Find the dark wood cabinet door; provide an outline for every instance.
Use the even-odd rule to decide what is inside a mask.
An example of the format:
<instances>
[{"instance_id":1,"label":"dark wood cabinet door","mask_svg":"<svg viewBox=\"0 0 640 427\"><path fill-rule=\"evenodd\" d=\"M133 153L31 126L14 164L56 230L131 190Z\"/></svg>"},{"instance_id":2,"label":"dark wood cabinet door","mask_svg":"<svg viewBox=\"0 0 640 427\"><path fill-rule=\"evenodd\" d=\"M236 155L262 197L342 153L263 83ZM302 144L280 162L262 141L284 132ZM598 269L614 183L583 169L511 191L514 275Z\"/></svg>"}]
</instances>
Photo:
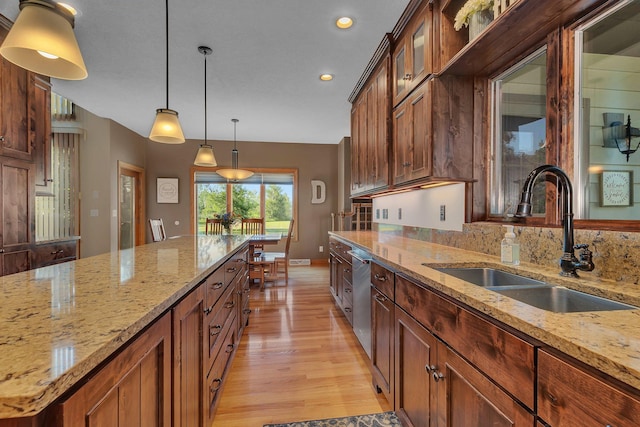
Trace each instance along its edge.
<instances>
[{"instance_id":1,"label":"dark wood cabinet door","mask_svg":"<svg viewBox=\"0 0 640 427\"><path fill-rule=\"evenodd\" d=\"M206 417L204 403L208 395L204 396L206 375L204 363L208 356L208 346L204 345L203 329L204 325L204 311L205 307L203 285L198 287L173 308L173 335L174 373L173 377L174 427L202 426Z\"/></svg>"},{"instance_id":2,"label":"dark wood cabinet door","mask_svg":"<svg viewBox=\"0 0 640 427\"><path fill-rule=\"evenodd\" d=\"M438 370L437 359L437 339L417 322L401 309L395 309L395 411L406 427L429 427L431 423L431 418L437 408L436 403L435 383L432 377L432 372Z\"/></svg>"},{"instance_id":3,"label":"dark wood cabinet door","mask_svg":"<svg viewBox=\"0 0 640 427\"><path fill-rule=\"evenodd\" d=\"M5 158L0 158L0 187L2 191L0 202L0 214L2 215L0 223L0 248L2 248L2 275L10 274L30 269L30 262L31 256L30 251L33 241L35 222L34 205L35 201L33 179L33 164L20 160Z\"/></svg>"},{"instance_id":4,"label":"dark wood cabinet door","mask_svg":"<svg viewBox=\"0 0 640 427\"><path fill-rule=\"evenodd\" d=\"M389 403L393 403L394 345L394 303L381 292L379 292L376 288L372 288L371 298L372 326L372 351L371 358L374 384L385 396Z\"/></svg>"},{"instance_id":5,"label":"dark wood cabinet door","mask_svg":"<svg viewBox=\"0 0 640 427\"><path fill-rule=\"evenodd\" d=\"M438 343L438 362L435 374L438 378L437 385L438 427L482 427L486 426L501 427L530 427L534 425L534 415L526 410L525 408L496 385L477 369L459 356L447 346L442 343Z\"/></svg>"},{"instance_id":6,"label":"dark wood cabinet door","mask_svg":"<svg viewBox=\"0 0 640 427\"><path fill-rule=\"evenodd\" d=\"M74 427L78 426L95 427L105 426L122 427L134 426L151 427L167 426L171 424L171 316L168 314L158 320L80 388L68 399L59 405L59 425L65 427Z\"/></svg>"},{"instance_id":7,"label":"dark wood cabinet door","mask_svg":"<svg viewBox=\"0 0 640 427\"><path fill-rule=\"evenodd\" d=\"M372 188L380 188L388 186L389 182L389 135L390 99L388 89L388 81L389 79L388 68L385 61L375 76L374 87L375 107L371 113L374 118L370 131L375 135L369 150L373 156L371 175Z\"/></svg>"},{"instance_id":8,"label":"dark wood cabinet door","mask_svg":"<svg viewBox=\"0 0 640 427\"><path fill-rule=\"evenodd\" d=\"M408 180L410 163L409 158L409 152L411 129L411 121L410 112L408 108L408 104L405 102L394 110L393 119L393 130L394 134L393 141L394 163L394 175L393 184L403 183Z\"/></svg>"},{"instance_id":9,"label":"dark wood cabinet door","mask_svg":"<svg viewBox=\"0 0 640 427\"><path fill-rule=\"evenodd\" d=\"M29 100L32 96L34 75L8 61L4 57L0 57L0 155L25 160L32 160L32 134L29 127Z\"/></svg>"},{"instance_id":10,"label":"dark wood cabinet door","mask_svg":"<svg viewBox=\"0 0 640 427\"><path fill-rule=\"evenodd\" d=\"M409 107L411 110L411 120L408 155L409 163L407 180L414 180L427 177L432 175L432 128L431 105L431 81L429 80L414 93L411 97Z\"/></svg>"},{"instance_id":11,"label":"dark wood cabinet door","mask_svg":"<svg viewBox=\"0 0 640 427\"><path fill-rule=\"evenodd\" d=\"M35 165L35 184L37 193L47 195L51 194L51 109L51 86L49 82L36 76L34 87L34 96L30 110L31 117L30 122L30 128L32 129L34 141L34 149L33 158Z\"/></svg>"}]
</instances>

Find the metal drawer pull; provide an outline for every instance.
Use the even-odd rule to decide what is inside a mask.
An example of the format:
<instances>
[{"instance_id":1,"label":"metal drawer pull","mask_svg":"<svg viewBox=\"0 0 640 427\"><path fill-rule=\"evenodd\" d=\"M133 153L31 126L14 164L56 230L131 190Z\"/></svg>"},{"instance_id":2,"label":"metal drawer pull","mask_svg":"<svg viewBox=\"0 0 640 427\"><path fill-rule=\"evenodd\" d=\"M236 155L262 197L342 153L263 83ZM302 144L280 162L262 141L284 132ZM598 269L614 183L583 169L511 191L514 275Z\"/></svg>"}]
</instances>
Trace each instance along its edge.
<instances>
[{"instance_id":1,"label":"metal drawer pull","mask_svg":"<svg viewBox=\"0 0 640 427\"><path fill-rule=\"evenodd\" d=\"M444 375L440 372L433 372L433 374L432 374L435 381L437 382L441 380L444 380Z\"/></svg>"},{"instance_id":2,"label":"metal drawer pull","mask_svg":"<svg viewBox=\"0 0 640 427\"><path fill-rule=\"evenodd\" d=\"M374 298L378 301L380 302L384 302L386 301L386 297L384 297L384 296L380 294L376 294Z\"/></svg>"},{"instance_id":3,"label":"metal drawer pull","mask_svg":"<svg viewBox=\"0 0 640 427\"><path fill-rule=\"evenodd\" d=\"M234 344L228 344L227 346L226 353L230 353L232 352L234 348Z\"/></svg>"},{"instance_id":4,"label":"metal drawer pull","mask_svg":"<svg viewBox=\"0 0 640 427\"><path fill-rule=\"evenodd\" d=\"M216 283L212 286L213 291L214 290L217 290L223 287L224 285L224 283L222 282L218 282Z\"/></svg>"},{"instance_id":5,"label":"metal drawer pull","mask_svg":"<svg viewBox=\"0 0 640 427\"><path fill-rule=\"evenodd\" d=\"M212 307L209 307L204 309L204 314L207 315L211 313L212 311Z\"/></svg>"},{"instance_id":6,"label":"metal drawer pull","mask_svg":"<svg viewBox=\"0 0 640 427\"><path fill-rule=\"evenodd\" d=\"M375 279L379 281L384 282L387 280L386 276L382 276L376 273L374 276Z\"/></svg>"},{"instance_id":7,"label":"metal drawer pull","mask_svg":"<svg viewBox=\"0 0 640 427\"><path fill-rule=\"evenodd\" d=\"M210 392L213 393L218 392L216 391L220 388L222 381L222 379L221 378L217 378L212 381L212 384L210 388Z\"/></svg>"},{"instance_id":8,"label":"metal drawer pull","mask_svg":"<svg viewBox=\"0 0 640 427\"><path fill-rule=\"evenodd\" d=\"M222 326L220 325L213 325L215 326L210 326L210 336L214 336L219 334L221 332L222 328Z\"/></svg>"},{"instance_id":9,"label":"metal drawer pull","mask_svg":"<svg viewBox=\"0 0 640 427\"><path fill-rule=\"evenodd\" d=\"M223 306L226 308L233 308L235 306L235 302L228 302Z\"/></svg>"},{"instance_id":10,"label":"metal drawer pull","mask_svg":"<svg viewBox=\"0 0 640 427\"><path fill-rule=\"evenodd\" d=\"M229 269L228 267L226 271L229 273L231 273L237 271L237 268L235 267L230 267Z\"/></svg>"},{"instance_id":11,"label":"metal drawer pull","mask_svg":"<svg viewBox=\"0 0 640 427\"><path fill-rule=\"evenodd\" d=\"M425 369L428 373L435 372L437 368L436 367L435 365L427 365L429 364L425 365Z\"/></svg>"}]
</instances>

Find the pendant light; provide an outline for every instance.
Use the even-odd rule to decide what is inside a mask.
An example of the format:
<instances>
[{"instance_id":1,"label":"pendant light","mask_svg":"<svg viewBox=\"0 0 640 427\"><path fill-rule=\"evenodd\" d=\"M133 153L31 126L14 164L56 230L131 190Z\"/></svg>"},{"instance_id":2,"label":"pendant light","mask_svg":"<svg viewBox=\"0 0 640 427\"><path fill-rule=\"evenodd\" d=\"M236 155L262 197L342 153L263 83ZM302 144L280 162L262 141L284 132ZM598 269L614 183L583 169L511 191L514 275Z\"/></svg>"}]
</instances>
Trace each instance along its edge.
<instances>
[{"instance_id":1,"label":"pendant light","mask_svg":"<svg viewBox=\"0 0 640 427\"><path fill-rule=\"evenodd\" d=\"M207 143L207 97L206 56L212 54L212 49L205 46L199 46L198 50L204 57L204 144L200 145L194 163L195 166L213 167L217 166L217 164L213 150L213 147Z\"/></svg>"},{"instance_id":2,"label":"pendant light","mask_svg":"<svg viewBox=\"0 0 640 427\"><path fill-rule=\"evenodd\" d=\"M216 171L216 172L223 177L231 181L236 181L245 179L250 177L255 173L251 171L238 168L238 151L236 147L236 126L239 119L230 119L234 124L234 147L232 151L232 168L220 169Z\"/></svg>"},{"instance_id":3,"label":"pendant light","mask_svg":"<svg viewBox=\"0 0 640 427\"><path fill-rule=\"evenodd\" d=\"M166 108L160 108L156 110L156 117L150 133L149 139L155 142L170 144L180 144L185 142L185 138L180 125L178 117L178 112L169 108L169 23L168 0L165 0L165 8L166 14L165 19L166 51Z\"/></svg>"},{"instance_id":4,"label":"pendant light","mask_svg":"<svg viewBox=\"0 0 640 427\"><path fill-rule=\"evenodd\" d=\"M0 54L9 61L21 67L36 73L60 79L71 80L81 80L86 78L88 74L73 29L75 20L72 12L68 9L51 0L20 0L20 13L0 48Z\"/></svg>"}]
</instances>

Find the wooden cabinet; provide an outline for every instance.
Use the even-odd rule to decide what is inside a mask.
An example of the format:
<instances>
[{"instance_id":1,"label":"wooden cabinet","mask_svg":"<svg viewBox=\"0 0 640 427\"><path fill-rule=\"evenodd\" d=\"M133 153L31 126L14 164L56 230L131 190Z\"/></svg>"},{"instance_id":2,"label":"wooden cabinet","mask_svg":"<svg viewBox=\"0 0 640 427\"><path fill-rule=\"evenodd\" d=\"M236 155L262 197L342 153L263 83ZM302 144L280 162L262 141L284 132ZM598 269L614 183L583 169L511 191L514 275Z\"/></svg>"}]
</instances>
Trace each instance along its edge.
<instances>
[{"instance_id":1,"label":"wooden cabinet","mask_svg":"<svg viewBox=\"0 0 640 427\"><path fill-rule=\"evenodd\" d=\"M208 368L205 364L209 350L204 341L203 327L205 318L205 286L199 285L173 308L173 412L174 416L173 425L178 427L197 426L203 426L208 418L208 412L205 416L205 402L209 395L205 391L205 377Z\"/></svg>"},{"instance_id":2,"label":"wooden cabinet","mask_svg":"<svg viewBox=\"0 0 640 427\"><path fill-rule=\"evenodd\" d=\"M378 189L384 188L389 185L389 125L390 111L388 59L388 54L381 62L372 74L369 81L363 88L353 104L351 115L351 195L363 194Z\"/></svg>"},{"instance_id":3,"label":"wooden cabinet","mask_svg":"<svg viewBox=\"0 0 640 427\"><path fill-rule=\"evenodd\" d=\"M31 262L32 268L38 268L61 263L71 261L76 259L76 250L77 244L76 240L72 240L68 241L59 241L36 244L31 254L32 256Z\"/></svg>"},{"instance_id":4,"label":"wooden cabinet","mask_svg":"<svg viewBox=\"0 0 640 427\"><path fill-rule=\"evenodd\" d=\"M384 394L388 402L393 404L394 400L394 313L395 309L394 298L394 274L379 264L371 262L371 281L372 285L371 300L371 330L372 348L371 357L373 382L378 391Z\"/></svg>"},{"instance_id":5,"label":"wooden cabinet","mask_svg":"<svg viewBox=\"0 0 640 427\"><path fill-rule=\"evenodd\" d=\"M431 73L433 69L432 40L433 16L432 6L428 2L424 2L415 13L395 44L393 52L393 106L397 105Z\"/></svg>"},{"instance_id":6,"label":"wooden cabinet","mask_svg":"<svg viewBox=\"0 0 640 427\"><path fill-rule=\"evenodd\" d=\"M428 177L432 175L432 118L431 95L431 80L428 80L419 88L414 91L409 98L394 110L394 181L395 185L417 180Z\"/></svg>"},{"instance_id":7,"label":"wooden cabinet","mask_svg":"<svg viewBox=\"0 0 640 427\"><path fill-rule=\"evenodd\" d=\"M331 263L330 282L330 288L336 302L343 312L349 323L353 323L353 306L352 265L352 258L348 251L352 250L351 246L330 237L330 259Z\"/></svg>"},{"instance_id":8,"label":"wooden cabinet","mask_svg":"<svg viewBox=\"0 0 640 427\"><path fill-rule=\"evenodd\" d=\"M593 369L582 366L576 362L561 358L541 349L538 353L538 416L552 427L574 426L593 427L603 426L628 427L640 425L640 393L622 389Z\"/></svg>"},{"instance_id":9,"label":"wooden cabinet","mask_svg":"<svg viewBox=\"0 0 640 427\"><path fill-rule=\"evenodd\" d=\"M395 314L395 412L406 427L427 427L436 425L437 395L433 389L435 385L432 379L431 372L436 372L437 366L437 340L433 335L401 309L396 309Z\"/></svg>"},{"instance_id":10,"label":"wooden cabinet","mask_svg":"<svg viewBox=\"0 0 640 427\"><path fill-rule=\"evenodd\" d=\"M30 128L33 134L34 146L33 158L35 166L35 182L37 195L51 195L52 191L51 186L52 182L51 169L51 85L48 81L39 76L35 76L34 83L34 94L32 104L30 108L31 115L30 124Z\"/></svg>"},{"instance_id":11,"label":"wooden cabinet","mask_svg":"<svg viewBox=\"0 0 640 427\"><path fill-rule=\"evenodd\" d=\"M171 424L171 314L167 313L145 330L121 352L58 407L57 425L67 427L85 426L90 427L110 426L114 427L143 426L153 427Z\"/></svg>"},{"instance_id":12,"label":"wooden cabinet","mask_svg":"<svg viewBox=\"0 0 640 427\"><path fill-rule=\"evenodd\" d=\"M10 274L31 269L31 246L34 240L33 236L35 224L34 204L35 202L33 176L33 164L25 161L3 157L0 157L0 187L2 191L0 195L0 251L2 262L2 275Z\"/></svg>"}]
</instances>

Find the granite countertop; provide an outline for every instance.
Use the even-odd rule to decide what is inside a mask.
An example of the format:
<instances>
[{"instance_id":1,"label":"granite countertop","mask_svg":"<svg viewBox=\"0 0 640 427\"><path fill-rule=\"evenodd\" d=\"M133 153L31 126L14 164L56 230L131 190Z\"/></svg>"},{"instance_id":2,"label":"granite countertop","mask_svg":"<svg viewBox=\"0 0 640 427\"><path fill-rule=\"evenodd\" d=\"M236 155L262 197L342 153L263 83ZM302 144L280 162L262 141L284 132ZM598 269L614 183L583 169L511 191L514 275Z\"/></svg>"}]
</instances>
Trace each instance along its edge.
<instances>
[{"instance_id":1,"label":"granite countertop","mask_svg":"<svg viewBox=\"0 0 640 427\"><path fill-rule=\"evenodd\" d=\"M427 263L435 267L452 264L468 267L496 267L570 288L605 297L640 307L640 286L598 279L583 271L577 279L560 277L557 270L524 263L518 266L503 266L498 257L373 231L355 231L351 232L335 232L331 234L370 252L374 258L405 274L422 282L489 316L610 375L640 390L640 310L607 311L574 313L556 313L537 308L469 283L423 265ZM561 247L557 254L561 256Z\"/></svg>"},{"instance_id":2,"label":"granite countertop","mask_svg":"<svg viewBox=\"0 0 640 427\"><path fill-rule=\"evenodd\" d=\"M0 278L0 419L36 415L122 346L129 339L165 312L248 241L248 236L183 236L163 241L7 276Z\"/></svg>"}]
</instances>

